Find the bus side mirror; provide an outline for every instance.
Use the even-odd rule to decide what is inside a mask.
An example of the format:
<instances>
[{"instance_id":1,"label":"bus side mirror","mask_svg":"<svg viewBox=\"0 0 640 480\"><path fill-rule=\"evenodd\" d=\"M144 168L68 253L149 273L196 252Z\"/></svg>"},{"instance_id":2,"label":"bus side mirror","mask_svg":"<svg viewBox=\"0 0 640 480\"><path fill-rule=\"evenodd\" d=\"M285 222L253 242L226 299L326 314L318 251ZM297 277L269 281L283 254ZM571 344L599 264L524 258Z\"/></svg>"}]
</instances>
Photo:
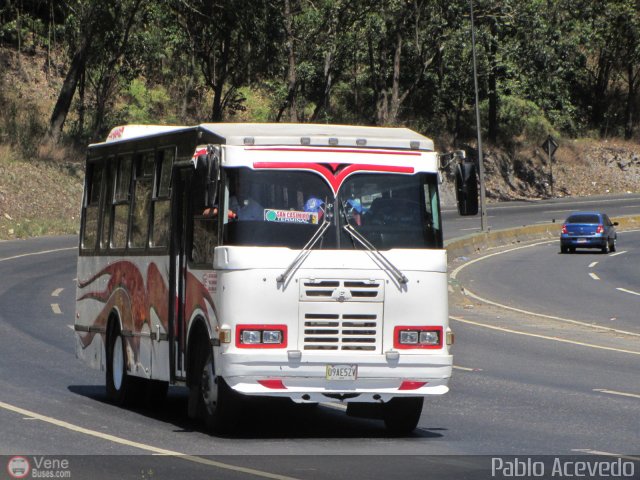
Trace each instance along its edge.
<instances>
[{"instance_id":1,"label":"bus side mirror","mask_svg":"<svg viewBox=\"0 0 640 480\"><path fill-rule=\"evenodd\" d=\"M463 162L465 161L456 164L455 178L456 196L459 214L465 216L477 215L479 210L478 191L478 182L475 164L472 162Z\"/></svg>"},{"instance_id":2,"label":"bus side mirror","mask_svg":"<svg viewBox=\"0 0 640 480\"><path fill-rule=\"evenodd\" d=\"M207 153L203 153L194 158L194 163L196 170L196 174L204 188L204 204L205 208L212 208L216 206L218 185L220 174L220 154L218 148L209 145L207 148Z\"/></svg>"},{"instance_id":3,"label":"bus side mirror","mask_svg":"<svg viewBox=\"0 0 640 480\"><path fill-rule=\"evenodd\" d=\"M206 193L205 206L208 208L212 208L216 206L217 198L220 168L220 153L219 149L210 145L208 146L204 164L206 167Z\"/></svg>"}]
</instances>

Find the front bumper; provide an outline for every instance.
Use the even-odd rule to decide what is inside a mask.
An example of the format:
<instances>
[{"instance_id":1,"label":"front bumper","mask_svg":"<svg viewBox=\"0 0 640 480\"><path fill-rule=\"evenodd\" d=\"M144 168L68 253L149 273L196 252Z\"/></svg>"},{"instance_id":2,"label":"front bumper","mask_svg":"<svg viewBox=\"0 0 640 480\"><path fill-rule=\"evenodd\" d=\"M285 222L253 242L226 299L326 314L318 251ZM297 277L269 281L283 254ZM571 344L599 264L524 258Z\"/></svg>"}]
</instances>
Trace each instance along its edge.
<instances>
[{"instance_id":1,"label":"front bumper","mask_svg":"<svg viewBox=\"0 0 640 480\"><path fill-rule=\"evenodd\" d=\"M561 247L586 248L603 248L606 244L607 238L599 235L597 236L561 236Z\"/></svg>"},{"instance_id":2,"label":"front bumper","mask_svg":"<svg viewBox=\"0 0 640 480\"><path fill-rule=\"evenodd\" d=\"M230 387L240 393L247 395L285 397L297 402L385 402L395 397L410 396L440 395L449 392L448 384L452 371L452 356L445 354L400 354L392 361L385 355L366 355L337 358L319 355L305 355L299 359L292 359L286 354L252 355L225 353L220 369L216 369L216 373L224 378ZM358 365L358 374L356 380L326 380L326 365ZM277 381L259 383L266 380Z\"/></svg>"}]
</instances>

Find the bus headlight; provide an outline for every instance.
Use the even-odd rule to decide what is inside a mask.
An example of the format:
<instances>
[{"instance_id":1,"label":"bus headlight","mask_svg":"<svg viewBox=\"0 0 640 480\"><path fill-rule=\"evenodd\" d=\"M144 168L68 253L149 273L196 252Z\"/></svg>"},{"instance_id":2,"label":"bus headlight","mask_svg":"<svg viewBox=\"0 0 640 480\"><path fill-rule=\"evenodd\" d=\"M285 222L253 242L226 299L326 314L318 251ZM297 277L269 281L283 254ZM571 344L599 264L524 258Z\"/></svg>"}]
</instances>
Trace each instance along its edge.
<instances>
[{"instance_id":1,"label":"bus headlight","mask_svg":"<svg viewBox=\"0 0 640 480\"><path fill-rule=\"evenodd\" d=\"M261 343L261 332L257 330L243 330L241 334L241 343L246 344L257 344Z\"/></svg>"},{"instance_id":2,"label":"bus headlight","mask_svg":"<svg viewBox=\"0 0 640 480\"><path fill-rule=\"evenodd\" d=\"M405 344L410 345L417 344L419 336L417 331L400 331L400 336L399 340L401 344Z\"/></svg>"},{"instance_id":3,"label":"bus headlight","mask_svg":"<svg viewBox=\"0 0 640 480\"><path fill-rule=\"evenodd\" d=\"M419 335L419 343L422 345L440 345L440 333L437 331L428 330L430 331L421 331Z\"/></svg>"},{"instance_id":4,"label":"bus headlight","mask_svg":"<svg viewBox=\"0 0 640 480\"><path fill-rule=\"evenodd\" d=\"M278 330L265 330L262 334L262 342L266 344L282 344L282 332Z\"/></svg>"},{"instance_id":5,"label":"bus headlight","mask_svg":"<svg viewBox=\"0 0 640 480\"><path fill-rule=\"evenodd\" d=\"M264 324L260 325L236 325L236 348L286 348L287 344L287 325L271 325Z\"/></svg>"},{"instance_id":6,"label":"bus headlight","mask_svg":"<svg viewBox=\"0 0 640 480\"><path fill-rule=\"evenodd\" d=\"M400 349L420 348L425 349L436 349L442 347L443 337L443 328L440 326L397 326L394 330L394 347Z\"/></svg>"}]
</instances>

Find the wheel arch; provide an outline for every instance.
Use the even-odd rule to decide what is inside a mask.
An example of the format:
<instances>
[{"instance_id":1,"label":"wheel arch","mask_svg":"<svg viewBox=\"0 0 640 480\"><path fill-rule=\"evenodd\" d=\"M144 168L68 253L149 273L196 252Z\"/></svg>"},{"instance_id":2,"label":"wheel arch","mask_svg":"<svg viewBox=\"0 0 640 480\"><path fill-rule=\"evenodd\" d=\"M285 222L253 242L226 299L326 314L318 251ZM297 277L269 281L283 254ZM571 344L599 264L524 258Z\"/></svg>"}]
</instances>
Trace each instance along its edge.
<instances>
[{"instance_id":1,"label":"wheel arch","mask_svg":"<svg viewBox=\"0 0 640 480\"><path fill-rule=\"evenodd\" d=\"M204 339L209 345L212 338L212 336L209 325L205 318L201 315L196 315L190 323L187 336L186 353L186 357L185 361L187 370L186 382L188 387L193 384L194 375L199 374L195 372L195 364L197 360L197 345Z\"/></svg>"}]
</instances>

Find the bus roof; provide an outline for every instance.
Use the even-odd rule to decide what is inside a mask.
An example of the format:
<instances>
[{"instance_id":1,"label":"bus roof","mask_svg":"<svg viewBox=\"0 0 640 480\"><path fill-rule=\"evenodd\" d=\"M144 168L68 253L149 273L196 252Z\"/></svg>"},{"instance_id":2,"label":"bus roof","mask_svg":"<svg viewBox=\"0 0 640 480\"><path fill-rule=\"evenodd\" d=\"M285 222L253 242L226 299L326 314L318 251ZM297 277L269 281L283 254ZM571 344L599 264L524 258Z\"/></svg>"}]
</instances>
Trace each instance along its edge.
<instances>
[{"instance_id":1,"label":"bus roof","mask_svg":"<svg viewBox=\"0 0 640 480\"><path fill-rule=\"evenodd\" d=\"M230 145L274 145L337 146L404 149L434 151L434 145L431 139L406 128L376 127L320 124L255 123L206 123L195 126L127 125L114 128L109 134L105 144L173 133L183 130L199 130L208 132L220 138L220 143Z\"/></svg>"}]
</instances>

